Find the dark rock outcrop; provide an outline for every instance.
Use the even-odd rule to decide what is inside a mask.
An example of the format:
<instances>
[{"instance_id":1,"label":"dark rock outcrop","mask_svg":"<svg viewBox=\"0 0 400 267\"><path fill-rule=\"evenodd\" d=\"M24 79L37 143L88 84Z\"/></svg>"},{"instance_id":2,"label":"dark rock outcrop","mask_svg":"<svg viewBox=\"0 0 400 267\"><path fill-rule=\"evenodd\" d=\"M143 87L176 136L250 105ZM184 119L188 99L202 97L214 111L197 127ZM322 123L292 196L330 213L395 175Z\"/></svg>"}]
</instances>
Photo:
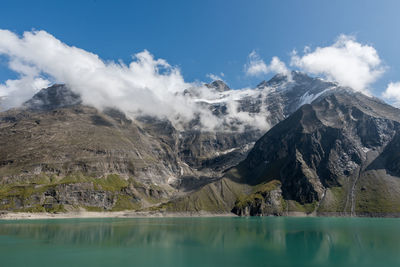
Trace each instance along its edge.
<instances>
[{"instance_id":1,"label":"dark rock outcrop","mask_svg":"<svg viewBox=\"0 0 400 267\"><path fill-rule=\"evenodd\" d=\"M51 110L59 108L68 107L78 105L82 103L81 97L70 89L64 84L55 84L50 87L43 89L33 96L31 99L24 103L24 107L33 110Z\"/></svg>"},{"instance_id":2,"label":"dark rock outcrop","mask_svg":"<svg viewBox=\"0 0 400 267\"><path fill-rule=\"evenodd\" d=\"M207 84L204 85L207 87L213 89L219 92L223 92L231 90L222 80L216 80L211 83Z\"/></svg>"}]
</instances>

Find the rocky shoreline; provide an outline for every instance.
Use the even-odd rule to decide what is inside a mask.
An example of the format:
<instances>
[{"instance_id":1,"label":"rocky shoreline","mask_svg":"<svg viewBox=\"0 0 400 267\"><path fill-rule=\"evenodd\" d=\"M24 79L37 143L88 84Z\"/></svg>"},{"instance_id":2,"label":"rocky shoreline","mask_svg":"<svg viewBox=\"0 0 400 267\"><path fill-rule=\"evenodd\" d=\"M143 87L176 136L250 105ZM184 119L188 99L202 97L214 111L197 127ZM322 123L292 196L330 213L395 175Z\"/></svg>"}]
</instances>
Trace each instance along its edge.
<instances>
[{"instance_id":1,"label":"rocky shoreline","mask_svg":"<svg viewBox=\"0 0 400 267\"><path fill-rule=\"evenodd\" d=\"M21 212L9 212L5 211L0 213L0 220L22 220L45 219L61 219L84 218L137 218L160 217L237 217L237 215L230 213L221 213L199 212L156 212L152 211L146 212L124 211L106 212L97 212L81 211L75 212L55 213L39 212L41 213Z\"/></svg>"},{"instance_id":2,"label":"rocky shoreline","mask_svg":"<svg viewBox=\"0 0 400 267\"><path fill-rule=\"evenodd\" d=\"M184 217L264 217L262 216L239 216L233 213L222 213L200 212L171 212L149 211L125 211L103 212L80 211L72 212L51 213L43 212L16 212L0 211L0 220L24 220L47 219L62 219L107 218L168 218L177 217L175 218ZM278 217L345 217L384 218L400 218L400 214L396 213L384 213L362 214L356 214L356 216L350 216L350 214L340 213L334 212L330 213L326 212L317 214L315 213L293 212L286 212ZM268 215L271 217L276 215Z\"/></svg>"}]
</instances>

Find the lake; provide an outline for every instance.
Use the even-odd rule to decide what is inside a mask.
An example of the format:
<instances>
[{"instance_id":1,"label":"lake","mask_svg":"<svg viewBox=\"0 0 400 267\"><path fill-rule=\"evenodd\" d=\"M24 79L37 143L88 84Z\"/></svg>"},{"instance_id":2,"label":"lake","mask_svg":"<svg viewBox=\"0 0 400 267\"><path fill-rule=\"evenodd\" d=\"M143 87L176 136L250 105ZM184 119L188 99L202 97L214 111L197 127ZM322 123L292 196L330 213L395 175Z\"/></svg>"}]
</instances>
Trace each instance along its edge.
<instances>
[{"instance_id":1,"label":"lake","mask_svg":"<svg viewBox=\"0 0 400 267\"><path fill-rule=\"evenodd\" d=\"M123 219L64 219L21 221L0 221L0 266L42 266L168 266L338 266L395 266L400 264L400 219L362 218L318 218L270 217L244 218L234 217L196 218L145 218Z\"/></svg>"}]
</instances>

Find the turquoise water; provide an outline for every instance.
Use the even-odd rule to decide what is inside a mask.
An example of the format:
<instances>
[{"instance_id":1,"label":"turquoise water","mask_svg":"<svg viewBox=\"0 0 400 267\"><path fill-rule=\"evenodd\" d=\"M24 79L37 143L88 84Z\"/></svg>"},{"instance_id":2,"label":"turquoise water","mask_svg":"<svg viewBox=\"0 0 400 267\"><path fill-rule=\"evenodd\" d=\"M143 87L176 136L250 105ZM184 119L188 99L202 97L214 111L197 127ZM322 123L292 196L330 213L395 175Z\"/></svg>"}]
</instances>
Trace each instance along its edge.
<instances>
[{"instance_id":1,"label":"turquoise water","mask_svg":"<svg viewBox=\"0 0 400 267\"><path fill-rule=\"evenodd\" d=\"M0 266L70 266L188 266L400 266L400 219L344 218L307 218L265 217L263 218L148 218L126 219L71 219L27 221L0 221Z\"/></svg>"}]
</instances>

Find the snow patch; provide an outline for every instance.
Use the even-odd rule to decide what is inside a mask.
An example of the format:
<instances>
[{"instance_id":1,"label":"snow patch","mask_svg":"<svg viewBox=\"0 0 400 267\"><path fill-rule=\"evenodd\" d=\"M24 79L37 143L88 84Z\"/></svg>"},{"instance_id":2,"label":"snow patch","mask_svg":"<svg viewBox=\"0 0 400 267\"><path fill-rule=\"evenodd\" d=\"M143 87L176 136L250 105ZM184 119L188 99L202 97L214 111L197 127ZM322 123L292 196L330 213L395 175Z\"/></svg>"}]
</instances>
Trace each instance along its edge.
<instances>
[{"instance_id":1,"label":"snow patch","mask_svg":"<svg viewBox=\"0 0 400 267\"><path fill-rule=\"evenodd\" d=\"M371 149L366 147L362 147L361 150L365 153L369 152Z\"/></svg>"},{"instance_id":2,"label":"snow patch","mask_svg":"<svg viewBox=\"0 0 400 267\"><path fill-rule=\"evenodd\" d=\"M321 92L314 95L315 94L309 94L308 90L303 96L302 95L299 101L300 102L299 107L300 107L305 104L311 104L313 101L326 92L333 89L335 87L331 87L326 89Z\"/></svg>"}]
</instances>

